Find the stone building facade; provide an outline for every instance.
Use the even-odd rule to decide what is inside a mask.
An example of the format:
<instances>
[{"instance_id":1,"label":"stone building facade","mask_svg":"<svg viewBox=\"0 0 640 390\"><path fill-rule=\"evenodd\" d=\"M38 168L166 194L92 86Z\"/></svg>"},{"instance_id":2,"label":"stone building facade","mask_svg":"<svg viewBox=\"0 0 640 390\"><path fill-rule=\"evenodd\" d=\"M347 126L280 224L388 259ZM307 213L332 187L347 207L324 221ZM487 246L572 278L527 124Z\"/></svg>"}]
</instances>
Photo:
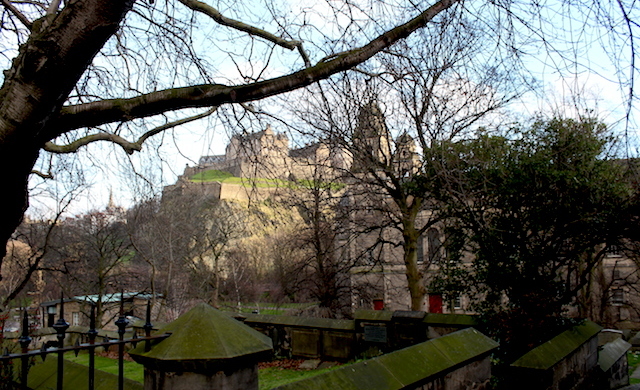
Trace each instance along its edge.
<instances>
[{"instance_id":1,"label":"stone building facade","mask_svg":"<svg viewBox=\"0 0 640 390\"><path fill-rule=\"evenodd\" d=\"M411 175L419 169L420 160L414 139L405 133L393 140L383 114L373 102L362 107L358 115L357 125L352 134L352 146L326 141L291 149L286 134L275 132L270 126L257 133L236 135L231 138L224 155L202 157L196 167L186 167L184 174L175 186L170 186L167 190L182 191L195 189L220 199L275 199L288 188L262 188L216 182L191 184L188 177L207 170L220 170L244 179L273 178L284 180L311 180L338 181L346 185L338 201L342 206L359 205L339 230L337 247L338 256L352 264L349 278L353 292L351 302L352 308L404 310L410 307L400 234L397 229L389 229L384 210L394 207L384 194L366 198L367 190L354 177L360 177L373 166L393 166L399 178ZM624 254L610 251L595 272L586 300L590 317L600 322L620 327L637 327L640 322L640 294L637 265ZM425 283L438 271L433 264L446 255L443 246L445 239L442 226L433 225L418 240L418 265L425 276ZM428 291L423 304L424 311L438 313L469 313L470 298L463 295L445 302L440 294ZM426 207L417 215L416 224L423 225L431 218L431 211Z\"/></svg>"}]
</instances>

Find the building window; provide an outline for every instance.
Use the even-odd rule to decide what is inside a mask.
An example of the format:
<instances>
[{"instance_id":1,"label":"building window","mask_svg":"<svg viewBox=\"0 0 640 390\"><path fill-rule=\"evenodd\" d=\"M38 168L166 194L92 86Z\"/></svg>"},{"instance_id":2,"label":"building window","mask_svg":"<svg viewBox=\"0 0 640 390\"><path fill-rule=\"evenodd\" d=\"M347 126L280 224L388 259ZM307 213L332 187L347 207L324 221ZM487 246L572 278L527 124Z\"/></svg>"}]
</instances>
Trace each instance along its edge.
<instances>
[{"instance_id":1,"label":"building window","mask_svg":"<svg viewBox=\"0 0 640 390\"><path fill-rule=\"evenodd\" d=\"M622 272L618 269L614 269L613 274L613 280L616 281L621 280L623 279L621 273Z\"/></svg>"},{"instance_id":2,"label":"building window","mask_svg":"<svg viewBox=\"0 0 640 390\"><path fill-rule=\"evenodd\" d=\"M618 245L610 245L607 250L607 254L606 252L607 257L622 257L623 252L622 248Z\"/></svg>"},{"instance_id":3,"label":"building window","mask_svg":"<svg viewBox=\"0 0 640 390\"><path fill-rule=\"evenodd\" d=\"M424 262L424 238L421 234L418 238L417 243L417 264L423 264Z\"/></svg>"},{"instance_id":4,"label":"building window","mask_svg":"<svg viewBox=\"0 0 640 390\"><path fill-rule=\"evenodd\" d=\"M48 306L47 309L47 327L53 327L53 326L55 323L55 315L57 314L57 310L56 306Z\"/></svg>"},{"instance_id":5,"label":"building window","mask_svg":"<svg viewBox=\"0 0 640 390\"><path fill-rule=\"evenodd\" d=\"M72 326L79 326L80 324L80 313L78 312L73 312L72 315Z\"/></svg>"},{"instance_id":6,"label":"building window","mask_svg":"<svg viewBox=\"0 0 640 390\"><path fill-rule=\"evenodd\" d=\"M454 300L453 303L453 308L457 310L462 309L462 298L461 296L457 296Z\"/></svg>"},{"instance_id":7,"label":"building window","mask_svg":"<svg viewBox=\"0 0 640 390\"><path fill-rule=\"evenodd\" d=\"M123 307L125 316L134 316L134 299L135 298L131 297L129 298L125 298L123 302L124 302Z\"/></svg>"},{"instance_id":8,"label":"building window","mask_svg":"<svg viewBox=\"0 0 640 390\"><path fill-rule=\"evenodd\" d=\"M426 233L427 237L428 251L428 258L429 262L434 263L439 263L442 259L442 242L440 238L440 232L434 228L429 228Z\"/></svg>"},{"instance_id":9,"label":"building window","mask_svg":"<svg viewBox=\"0 0 640 390\"><path fill-rule=\"evenodd\" d=\"M613 289L611 297L611 301L613 305L621 305L625 304L625 296L623 288Z\"/></svg>"}]
</instances>

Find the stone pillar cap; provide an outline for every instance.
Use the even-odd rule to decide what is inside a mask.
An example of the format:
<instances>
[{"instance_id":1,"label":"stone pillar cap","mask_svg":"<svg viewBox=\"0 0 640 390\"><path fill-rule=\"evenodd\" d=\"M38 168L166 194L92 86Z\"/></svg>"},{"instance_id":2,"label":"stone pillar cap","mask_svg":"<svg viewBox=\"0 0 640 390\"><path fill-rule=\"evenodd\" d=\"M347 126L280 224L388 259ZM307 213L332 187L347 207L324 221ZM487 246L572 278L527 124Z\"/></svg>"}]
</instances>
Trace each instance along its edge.
<instances>
[{"instance_id":1,"label":"stone pillar cap","mask_svg":"<svg viewBox=\"0 0 640 390\"><path fill-rule=\"evenodd\" d=\"M141 343L134 349L129 352L133 359L146 366L163 365L170 362L178 367L183 363L183 369L194 364L198 366L209 363L222 364L232 360L245 359L256 361L270 354L273 348L271 339L265 335L234 319L228 315L204 303L200 303L174 321L159 330L158 334L171 333L171 336L153 345L150 351L145 352L145 342Z\"/></svg>"}]
</instances>

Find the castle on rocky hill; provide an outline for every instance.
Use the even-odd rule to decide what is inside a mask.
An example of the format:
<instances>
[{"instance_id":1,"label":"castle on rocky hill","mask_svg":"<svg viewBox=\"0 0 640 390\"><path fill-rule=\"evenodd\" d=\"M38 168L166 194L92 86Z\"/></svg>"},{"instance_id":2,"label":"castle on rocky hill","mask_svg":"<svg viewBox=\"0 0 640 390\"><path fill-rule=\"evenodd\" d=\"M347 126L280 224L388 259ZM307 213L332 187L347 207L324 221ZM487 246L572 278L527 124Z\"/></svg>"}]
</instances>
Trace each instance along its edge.
<instances>
[{"instance_id":1,"label":"castle on rocky hill","mask_svg":"<svg viewBox=\"0 0 640 390\"><path fill-rule=\"evenodd\" d=\"M349 169L351 162L351 158L344 148L337 147L327 142L320 142L297 149L290 149L288 136L283 133L275 133L270 125L265 130L255 133L234 135L227 146L225 155L204 156L200 158L197 167L188 167L185 171L184 176L192 176L197 173L208 170L220 170L241 178L263 178L291 180L312 178L317 167L322 166L329 172Z\"/></svg>"},{"instance_id":2,"label":"castle on rocky hill","mask_svg":"<svg viewBox=\"0 0 640 390\"><path fill-rule=\"evenodd\" d=\"M189 177L207 170L220 170L241 178L264 178L288 180L313 179L321 178L325 180L338 178L346 172L362 171L377 161L392 162L399 170L408 171L414 170L418 163L415 143L412 137L405 133L393 142L386 125L383 113L375 103L369 103L359 110L357 126L354 130L350 141L343 139L337 141L326 139L300 148L290 149L287 134L277 133L269 126L264 130L256 133L234 135L227 146L224 155L202 156L196 167L186 167L183 177Z\"/></svg>"}]
</instances>

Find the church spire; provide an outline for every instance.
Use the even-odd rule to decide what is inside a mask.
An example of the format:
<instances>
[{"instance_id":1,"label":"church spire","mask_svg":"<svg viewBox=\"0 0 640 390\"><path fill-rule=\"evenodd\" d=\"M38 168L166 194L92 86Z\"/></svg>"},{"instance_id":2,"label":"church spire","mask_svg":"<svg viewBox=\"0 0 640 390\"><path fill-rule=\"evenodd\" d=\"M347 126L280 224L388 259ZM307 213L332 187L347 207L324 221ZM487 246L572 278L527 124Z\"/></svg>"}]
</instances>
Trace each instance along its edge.
<instances>
[{"instance_id":1,"label":"church spire","mask_svg":"<svg viewBox=\"0 0 640 390\"><path fill-rule=\"evenodd\" d=\"M110 188L109 193L109 198L107 206L107 210L114 210L116 207L113 197L113 192L112 188Z\"/></svg>"}]
</instances>

